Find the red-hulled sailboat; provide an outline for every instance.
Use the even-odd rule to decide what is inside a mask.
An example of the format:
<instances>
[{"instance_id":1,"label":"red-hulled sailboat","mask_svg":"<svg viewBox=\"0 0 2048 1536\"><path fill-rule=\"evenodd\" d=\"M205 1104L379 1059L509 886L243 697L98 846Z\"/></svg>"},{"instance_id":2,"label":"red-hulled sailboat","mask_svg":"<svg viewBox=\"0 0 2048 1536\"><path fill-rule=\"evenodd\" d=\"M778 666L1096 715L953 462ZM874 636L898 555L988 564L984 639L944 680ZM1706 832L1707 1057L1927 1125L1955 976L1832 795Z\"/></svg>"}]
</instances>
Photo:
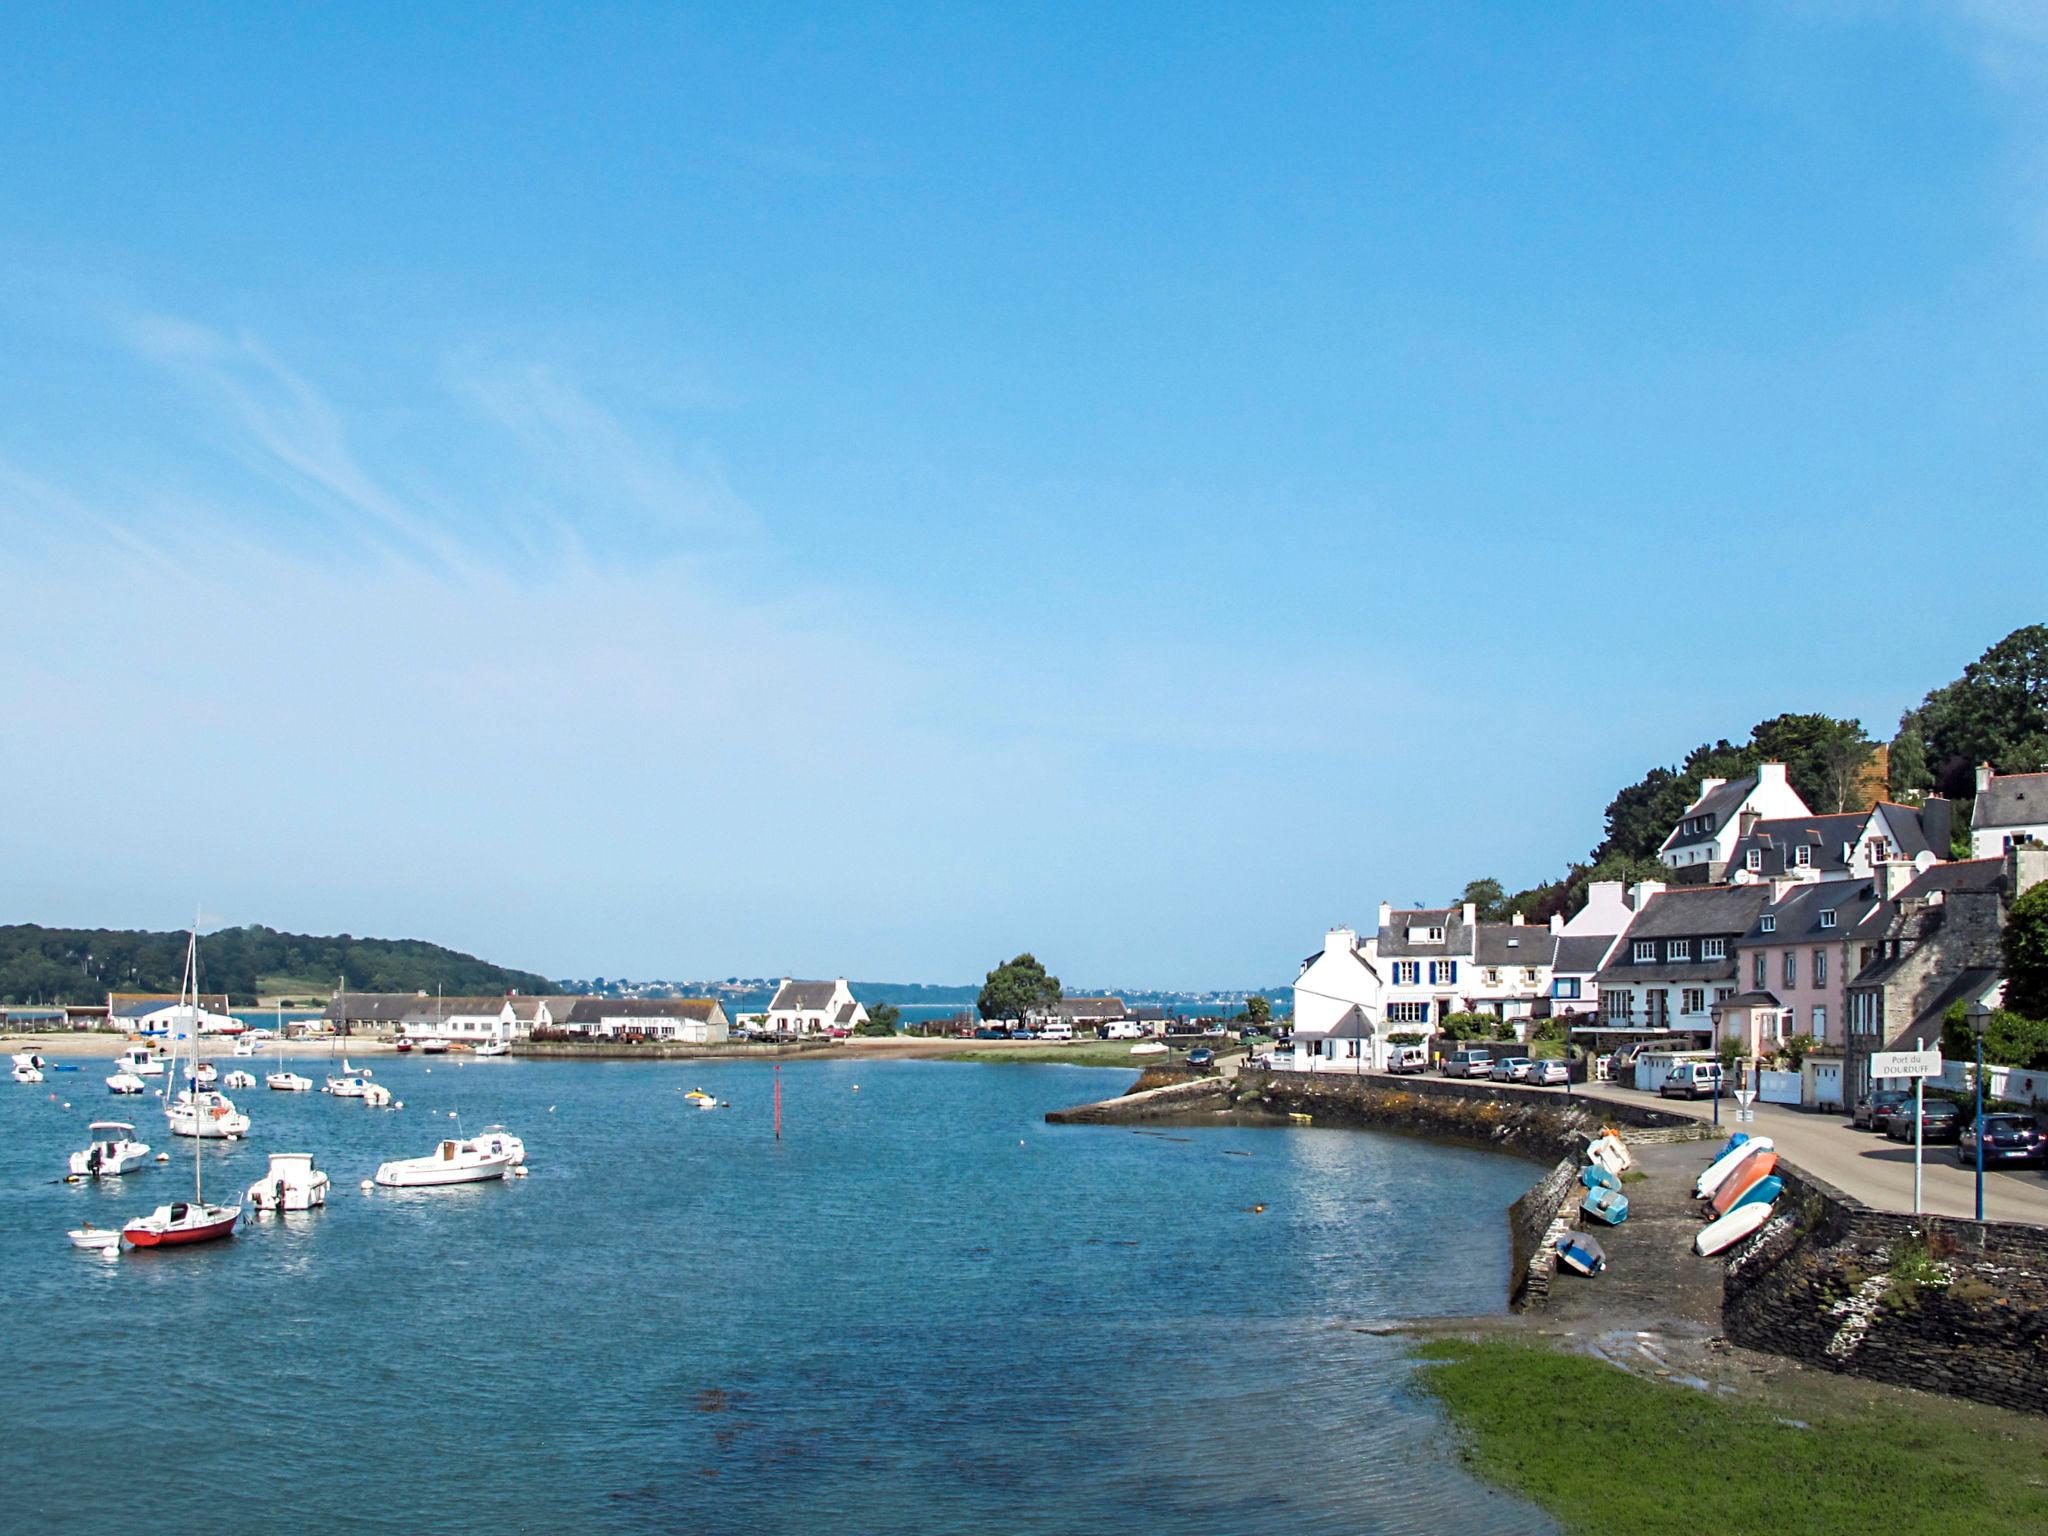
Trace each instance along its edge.
<instances>
[{"instance_id":1,"label":"red-hulled sailboat","mask_svg":"<svg viewBox=\"0 0 2048 1536\"><path fill-rule=\"evenodd\" d=\"M176 1201L159 1207L149 1215L130 1222L122 1230L122 1240L137 1248L196 1244L232 1236L241 1215L241 1205L223 1206L203 1201L201 1140L195 1137L195 1193L192 1202ZM189 938L186 977L192 998L192 1009L189 1017L196 1064L199 1017L195 927ZM181 1005L185 994L181 987Z\"/></svg>"}]
</instances>

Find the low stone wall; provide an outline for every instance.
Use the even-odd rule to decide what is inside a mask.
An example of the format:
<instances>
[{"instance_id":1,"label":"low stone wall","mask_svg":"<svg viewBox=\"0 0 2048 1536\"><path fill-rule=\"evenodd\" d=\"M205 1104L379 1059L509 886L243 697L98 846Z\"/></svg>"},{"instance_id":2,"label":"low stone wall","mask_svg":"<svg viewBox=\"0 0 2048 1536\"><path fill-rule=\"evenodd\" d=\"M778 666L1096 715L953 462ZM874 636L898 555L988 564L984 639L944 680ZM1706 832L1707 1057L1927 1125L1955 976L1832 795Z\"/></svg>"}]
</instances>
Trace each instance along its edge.
<instances>
[{"instance_id":1,"label":"low stone wall","mask_svg":"<svg viewBox=\"0 0 2048 1536\"><path fill-rule=\"evenodd\" d=\"M1809 1174L1780 1162L1775 1170L1786 1186L1775 1218L1727 1266L1722 1309L1726 1334L1735 1342L1833 1370L2034 1412L2048 1411L2048 1227L1877 1212Z\"/></svg>"},{"instance_id":2,"label":"low stone wall","mask_svg":"<svg viewBox=\"0 0 2048 1536\"><path fill-rule=\"evenodd\" d=\"M664 1041L639 1043L623 1041L549 1041L519 1040L512 1043L511 1054L520 1057L558 1059L713 1059L792 1058L811 1050L826 1049L841 1042L825 1040L810 1044L776 1044L745 1042L711 1045Z\"/></svg>"},{"instance_id":3,"label":"low stone wall","mask_svg":"<svg viewBox=\"0 0 2048 1536\"><path fill-rule=\"evenodd\" d=\"M1508 1215L1511 1243L1510 1306L1517 1310L1541 1306L1547 1299L1557 1263L1554 1241L1572 1226L1577 1204L1581 1161L1576 1155L1561 1159L1547 1175L1509 1207Z\"/></svg>"},{"instance_id":4,"label":"low stone wall","mask_svg":"<svg viewBox=\"0 0 2048 1536\"><path fill-rule=\"evenodd\" d=\"M1412 1076L1310 1074L1289 1072L1245 1072L1236 1080L1235 1101L1239 1108L1312 1115L1316 1123L1415 1133L1507 1150L1550 1163L1569 1157L1577 1162L1587 1140L1603 1125L1616 1124L1634 1141L1701 1140L1712 1133L1697 1119L1655 1108L1513 1085Z\"/></svg>"},{"instance_id":5,"label":"low stone wall","mask_svg":"<svg viewBox=\"0 0 2048 1536\"><path fill-rule=\"evenodd\" d=\"M1088 1124L1115 1123L1184 1116L1196 1113L1222 1111L1232 1107L1226 1083L1218 1078L1175 1080L1153 1085L1142 1078L1133 1090L1120 1097L1047 1113L1046 1121L1057 1124Z\"/></svg>"}]
</instances>

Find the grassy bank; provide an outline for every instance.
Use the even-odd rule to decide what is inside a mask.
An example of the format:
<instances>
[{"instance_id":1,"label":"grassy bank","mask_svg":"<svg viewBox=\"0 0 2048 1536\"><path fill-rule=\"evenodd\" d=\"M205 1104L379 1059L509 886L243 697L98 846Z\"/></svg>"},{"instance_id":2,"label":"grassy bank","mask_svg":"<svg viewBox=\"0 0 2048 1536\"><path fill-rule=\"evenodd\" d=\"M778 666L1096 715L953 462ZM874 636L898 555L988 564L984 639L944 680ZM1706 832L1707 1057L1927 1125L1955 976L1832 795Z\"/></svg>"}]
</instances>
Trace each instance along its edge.
<instances>
[{"instance_id":1,"label":"grassy bank","mask_svg":"<svg viewBox=\"0 0 2048 1536\"><path fill-rule=\"evenodd\" d=\"M2031 1434L2016 1418L1958 1402L1818 1414L1641 1379L1598 1361L1519 1343L1441 1339L1422 1344L1420 1382L1440 1399L1465 1438L1467 1460L1478 1474L1543 1506L1570 1532L1682 1533L1767 1531L1781 1533L1884 1532L1886 1536L1952 1532L1964 1526L2002 1532L2048 1529L2048 1434Z\"/></svg>"}]
</instances>

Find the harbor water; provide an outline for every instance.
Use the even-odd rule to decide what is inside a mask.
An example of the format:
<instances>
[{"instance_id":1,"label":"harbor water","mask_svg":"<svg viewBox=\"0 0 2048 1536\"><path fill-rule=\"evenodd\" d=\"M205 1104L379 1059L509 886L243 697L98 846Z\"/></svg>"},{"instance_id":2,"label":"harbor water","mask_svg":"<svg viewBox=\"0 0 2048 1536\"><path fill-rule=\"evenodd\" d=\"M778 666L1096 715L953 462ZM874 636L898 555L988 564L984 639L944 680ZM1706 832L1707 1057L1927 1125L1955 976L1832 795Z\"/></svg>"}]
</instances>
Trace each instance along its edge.
<instances>
[{"instance_id":1,"label":"harbor water","mask_svg":"<svg viewBox=\"0 0 2048 1536\"><path fill-rule=\"evenodd\" d=\"M67 1227L116 1224L192 1191L193 1143L168 1138L157 1099L110 1097L101 1061L0 1092L0 1284L8 1311L0 1531L103 1531L113 1510L152 1529L308 1532L1522 1532L1550 1530L1544 1516L1471 1480L1400 1342L1363 1329L1396 1317L1499 1311L1507 1282L1506 1208L1534 1176L1524 1161L1390 1136L1316 1129L1048 1127L1044 1111L1122 1091L1128 1071L927 1062L563 1062L374 1056L367 1061L405 1107L259 1089L234 1095L255 1120L247 1142L201 1148L208 1197L234 1197L263 1172L266 1151L310 1151L335 1182L324 1211L249 1218L232 1242L107 1260L66 1247ZM376 1165L494 1122L525 1138L531 1177L441 1190L359 1190ZM171 1164L86 1186L54 1182L95 1118L128 1120ZM683 1095L700 1084L730 1107L697 1111ZM292 1065L319 1082L330 1061L301 1055Z\"/></svg>"}]
</instances>

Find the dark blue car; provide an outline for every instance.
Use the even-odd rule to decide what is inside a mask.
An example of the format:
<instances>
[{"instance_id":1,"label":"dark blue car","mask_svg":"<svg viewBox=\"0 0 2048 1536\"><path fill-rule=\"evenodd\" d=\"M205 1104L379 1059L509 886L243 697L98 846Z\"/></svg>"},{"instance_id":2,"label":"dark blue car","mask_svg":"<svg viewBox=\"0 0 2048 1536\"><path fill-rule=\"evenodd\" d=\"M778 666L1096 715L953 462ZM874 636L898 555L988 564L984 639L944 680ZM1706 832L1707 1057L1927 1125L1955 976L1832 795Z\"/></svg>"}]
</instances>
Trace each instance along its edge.
<instances>
[{"instance_id":1,"label":"dark blue car","mask_svg":"<svg viewBox=\"0 0 2048 1536\"><path fill-rule=\"evenodd\" d=\"M1214 1051L1207 1047L1198 1047L1188 1052L1187 1063L1190 1067L1207 1067L1213 1065L1215 1058Z\"/></svg>"}]
</instances>

